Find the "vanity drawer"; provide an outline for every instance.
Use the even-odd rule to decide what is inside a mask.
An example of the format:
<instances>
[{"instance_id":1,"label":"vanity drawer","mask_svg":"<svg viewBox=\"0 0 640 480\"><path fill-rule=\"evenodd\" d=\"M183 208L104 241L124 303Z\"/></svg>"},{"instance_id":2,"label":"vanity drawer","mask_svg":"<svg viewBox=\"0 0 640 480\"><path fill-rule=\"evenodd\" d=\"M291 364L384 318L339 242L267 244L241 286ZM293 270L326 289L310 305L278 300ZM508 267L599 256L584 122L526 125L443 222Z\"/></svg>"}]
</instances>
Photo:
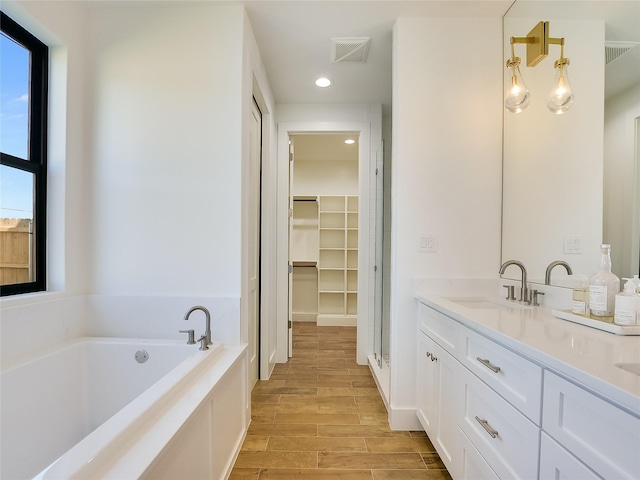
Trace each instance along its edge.
<instances>
[{"instance_id":1,"label":"vanity drawer","mask_svg":"<svg viewBox=\"0 0 640 480\"><path fill-rule=\"evenodd\" d=\"M502 346L474 332L467 330L465 334L464 353L462 363L487 384L536 424L540 426L541 416L541 405L543 369L538 365Z\"/></svg>"},{"instance_id":2,"label":"vanity drawer","mask_svg":"<svg viewBox=\"0 0 640 480\"><path fill-rule=\"evenodd\" d=\"M462 344L462 335L463 327L458 322L419 302L419 328L453 356L458 359L460 355L459 351Z\"/></svg>"},{"instance_id":3,"label":"vanity drawer","mask_svg":"<svg viewBox=\"0 0 640 480\"><path fill-rule=\"evenodd\" d=\"M603 478L630 479L640 479L640 419L576 385L546 370L544 376L543 417L543 430Z\"/></svg>"},{"instance_id":4,"label":"vanity drawer","mask_svg":"<svg viewBox=\"0 0 640 480\"><path fill-rule=\"evenodd\" d=\"M491 468L466 436L461 430L458 430L461 440L461 445L460 474L460 478L467 480L500 480L499 478Z\"/></svg>"},{"instance_id":5,"label":"vanity drawer","mask_svg":"<svg viewBox=\"0 0 640 480\"><path fill-rule=\"evenodd\" d=\"M461 429L498 477L504 479L510 478L533 479L538 478L539 441L540 429L526 417L466 369L462 369L461 377L464 381L463 398L463 414L459 424Z\"/></svg>"},{"instance_id":6,"label":"vanity drawer","mask_svg":"<svg viewBox=\"0 0 640 480\"><path fill-rule=\"evenodd\" d=\"M543 432L541 436L540 470L539 477L540 480L554 479L579 480L601 480L601 478L583 464L570 453Z\"/></svg>"}]
</instances>

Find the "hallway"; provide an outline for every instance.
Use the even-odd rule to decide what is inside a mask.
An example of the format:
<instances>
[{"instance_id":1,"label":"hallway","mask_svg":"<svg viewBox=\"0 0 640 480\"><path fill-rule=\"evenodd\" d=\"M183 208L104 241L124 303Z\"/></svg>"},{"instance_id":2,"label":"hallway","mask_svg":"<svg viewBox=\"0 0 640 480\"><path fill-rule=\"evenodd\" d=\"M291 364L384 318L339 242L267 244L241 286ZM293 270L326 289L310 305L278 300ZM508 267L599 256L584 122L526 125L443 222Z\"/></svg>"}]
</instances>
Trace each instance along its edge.
<instances>
[{"instance_id":1,"label":"hallway","mask_svg":"<svg viewBox=\"0 0 640 480\"><path fill-rule=\"evenodd\" d=\"M315 323L303 323L295 322L293 334L293 356L287 364L278 364L269 381L258 381L252 393L252 422L231 476L230 480L282 480L294 478L368 480L451 480L425 432L390 431L387 420L387 413L368 366L360 366L355 362L356 346L356 327L317 327Z\"/></svg>"}]
</instances>

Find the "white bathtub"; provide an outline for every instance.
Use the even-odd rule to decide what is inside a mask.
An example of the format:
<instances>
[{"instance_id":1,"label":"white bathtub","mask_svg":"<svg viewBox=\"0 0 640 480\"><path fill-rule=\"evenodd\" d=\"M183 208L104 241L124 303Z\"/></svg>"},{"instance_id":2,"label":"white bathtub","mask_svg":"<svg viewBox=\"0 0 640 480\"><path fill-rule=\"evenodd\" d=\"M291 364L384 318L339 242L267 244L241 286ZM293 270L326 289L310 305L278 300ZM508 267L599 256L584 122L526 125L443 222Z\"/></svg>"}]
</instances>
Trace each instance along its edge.
<instances>
[{"instance_id":1,"label":"white bathtub","mask_svg":"<svg viewBox=\"0 0 640 480\"><path fill-rule=\"evenodd\" d=\"M66 343L4 369L0 375L1 401L1 465L0 476L3 480L31 478L53 479L86 478L226 478L235 459L248 425L248 397L245 348L212 345L209 351L201 352L196 345L186 345L184 341L99 338L83 338ZM143 363L136 361L136 352L144 350L149 359ZM230 419L221 414L224 409L229 411Z\"/></svg>"}]
</instances>

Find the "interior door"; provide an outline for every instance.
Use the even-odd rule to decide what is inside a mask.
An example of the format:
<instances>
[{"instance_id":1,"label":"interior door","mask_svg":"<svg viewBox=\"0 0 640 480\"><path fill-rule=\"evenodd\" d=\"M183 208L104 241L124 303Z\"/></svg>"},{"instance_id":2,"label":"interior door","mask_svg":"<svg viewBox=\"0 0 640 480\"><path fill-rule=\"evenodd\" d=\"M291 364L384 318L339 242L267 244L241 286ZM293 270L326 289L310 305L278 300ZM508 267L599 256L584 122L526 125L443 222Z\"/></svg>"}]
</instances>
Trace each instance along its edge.
<instances>
[{"instance_id":1,"label":"interior door","mask_svg":"<svg viewBox=\"0 0 640 480\"><path fill-rule=\"evenodd\" d=\"M288 213L288 227L289 231L288 236L289 245L288 252L288 357L293 357L293 331L292 327L293 323L293 264L292 252L293 224L293 191L294 169L294 144L293 137L289 137L289 195L288 200L289 204Z\"/></svg>"},{"instance_id":2,"label":"interior door","mask_svg":"<svg viewBox=\"0 0 640 480\"><path fill-rule=\"evenodd\" d=\"M260 111L254 100L252 108L251 129L249 205L249 238L248 255L249 295L248 316L249 372L250 388L257 382L259 369L259 334L260 312L260 287L259 283L260 273L260 217L261 195L261 132L262 128Z\"/></svg>"}]
</instances>

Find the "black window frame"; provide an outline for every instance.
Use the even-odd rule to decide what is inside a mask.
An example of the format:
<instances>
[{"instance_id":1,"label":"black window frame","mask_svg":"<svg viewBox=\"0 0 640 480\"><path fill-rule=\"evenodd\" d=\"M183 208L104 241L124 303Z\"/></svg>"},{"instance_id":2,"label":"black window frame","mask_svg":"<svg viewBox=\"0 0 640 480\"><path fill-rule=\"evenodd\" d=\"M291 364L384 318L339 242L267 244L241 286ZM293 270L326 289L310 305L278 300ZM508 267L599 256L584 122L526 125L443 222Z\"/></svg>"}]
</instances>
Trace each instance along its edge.
<instances>
[{"instance_id":1,"label":"black window frame","mask_svg":"<svg viewBox=\"0 0 640 480\"><path fill-rule=\"evenodd\" d=\"M47 284L46 271L47 260L46 255L47 198L47 142L49 47L4 13L0 11L0 30L31 53L29 96L29 146L28 159L22 159L0 151L0 164L34 174L34 230L35 234L34 251L35 260L33 265L35 276L35 281L0 286L0 296L5 296L42 291L46 291Z\"/></svg>"}]
</instances>

